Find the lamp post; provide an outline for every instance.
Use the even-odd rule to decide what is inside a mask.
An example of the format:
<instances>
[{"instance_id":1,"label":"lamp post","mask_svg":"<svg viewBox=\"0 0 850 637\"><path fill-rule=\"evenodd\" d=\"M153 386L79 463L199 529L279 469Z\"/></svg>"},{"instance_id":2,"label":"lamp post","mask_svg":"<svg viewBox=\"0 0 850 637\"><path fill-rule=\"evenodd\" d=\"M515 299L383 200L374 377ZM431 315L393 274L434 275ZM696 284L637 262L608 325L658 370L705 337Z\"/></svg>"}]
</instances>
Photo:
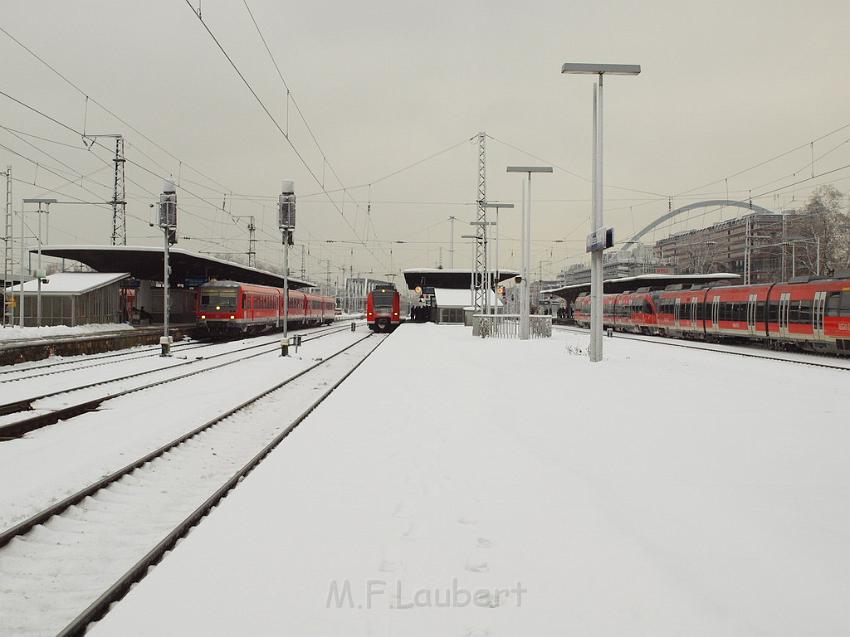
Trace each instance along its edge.
<instances>
[{"instance_id":1,"label":"lamp post","mask_svg":"<svg viewBox=\"0 0 850 637\"><path fill-rule=\"evenodd\" d=\"M57 203L57 199L47 198L24 198L22 203L35 203L39 206L37 210L38 218L37 245L37 263L36 267L37 289L36 316L36 323L37 327L41 327L42 312L41 289L41 283L43 276L41 255L42 241L41 234L42 236L41 216L43 212L49 214L49 206L53 203ZM21 315L23 319L23 280L21 283ZM46 211L41 207L46 205Z\"/></svg>"},{"instance_id":2,"label":"lamp post","mask_svg":"<svg viewBox=\"0 0 850 637\"><path fill-rule=\"evenodd\" d=\"M639 65L609 64L564 63L561 70L562 74L592 74L598 76L598 84L594 84L593 99L593 234L588 239L588 249L591 253L591 338L589 352L591 362L601 362L603 342L602 336L603 288L603 252L609 242L603 228L603 80L604 74L619 75L638 75L641 70ZM607 238L600 241L603 231Z\"/></svg>"},{"instance_id":3,"label":"lamp post","mask_svg":"<svg viewBox=\"0 0 850 637\"><path fill-rule=\"evenodd\" d=\"M281 342L282 355L288 355L288 322L289 304L288 300L289 282L289 246L292 245L296 214L296 200L293 180L282 180L282 191L279 197L278 209L279 215L279 227L282 233L284 256L284 293L283 338Z\"/></svg>"},{"instance_id":4,"label":"lamp post","mask_svg":"<svg viewBox=\"0 0 850 637\"><path fill-rule=\"evenodd\" d=\"M160 339L161 351L161 357L170 356L170 348L172 341L169 331L169 316L170 312L169 299L170 273L169 250L170 244L176 241L177 219L177 204L176 187L174 182L171 178L164 180L163 187L159 202L159 226L163 229L164 239L163 285L163 335Z\"/></svg>"},{"instance_id":5,"label":"lamp post","mask_svg":"<svg viewBox=\"0 0 850 637\"><path fill-rule=\"evenodd\" d=\"M531 173L552 173L554 169L550 166L507 166L507 173L527 173L527 184L523 181L523 207L522 230L522 256L520 300L520 340L528 340L530 336L529 319L529 285L528 280L530 267L531 235Z\"/></svg>"},{"instance_id":6,"label":"lamp post","mask_svg":"<svg viewBox=\"0 0 850 637\"><path fill-rule=\"evenodd\" d=\"M503 208L506 209L513 209L515 206L511 203L491 202L493 203L485 203L484 208L494 208L496 211L496 220L495 227L496 235L495 268L496 276L495 285L497 288L500 281L500 275L499 258L500 254L499 231L499 210Z\"/></svg>"}]
</instances>

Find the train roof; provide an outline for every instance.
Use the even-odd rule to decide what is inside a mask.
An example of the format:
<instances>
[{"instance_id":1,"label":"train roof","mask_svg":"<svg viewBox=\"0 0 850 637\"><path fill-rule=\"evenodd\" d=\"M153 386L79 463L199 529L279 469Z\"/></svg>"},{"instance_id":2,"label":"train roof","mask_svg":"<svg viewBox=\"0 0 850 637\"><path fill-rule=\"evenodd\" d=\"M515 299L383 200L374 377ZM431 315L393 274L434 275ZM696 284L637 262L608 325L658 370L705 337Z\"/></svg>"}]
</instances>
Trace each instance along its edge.
<instances>
[{"instance_id":1,"label":"train roof","mask_svg":"<svg viewBox=\"0 0 850 637\"><path fill-rule=\"evenodd\" d=\"M651 273L604 280L604 293L621 293L641 287L647 287L651 291L662 290L672 284L716 284L722 281L735 281L741 279L740 275L732 273L685 274ZM563 286L542 291L542 293L552 294L565 299L568 303L574 301L581 293L590 291L590 282Z\"/></svg>"}]
</instances>

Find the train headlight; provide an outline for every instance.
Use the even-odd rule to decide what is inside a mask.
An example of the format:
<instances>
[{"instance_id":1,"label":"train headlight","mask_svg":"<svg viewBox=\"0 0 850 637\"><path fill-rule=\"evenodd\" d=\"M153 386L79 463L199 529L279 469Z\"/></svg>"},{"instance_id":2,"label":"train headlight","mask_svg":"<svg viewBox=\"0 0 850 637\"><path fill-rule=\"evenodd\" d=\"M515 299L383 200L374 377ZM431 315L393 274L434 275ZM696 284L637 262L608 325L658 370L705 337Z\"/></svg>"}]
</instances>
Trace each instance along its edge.
<instances>
[{"instance_id":1,"label":"train headlight","mask_svg":"<svg viewBox=\"0 0 850 637\"><path fill-rule=\"evenodd\" d=\"M235 319L235 317L236 316L232 315L230 317L231 321L233 319Z\"/></svg>"},{"instance_id":2,"label":"train headlight","mask_svg":"<svg viewBox=\"0 0 850 637\"><path fill-rule=\"evenodd\" d=\"M222 310L221 309L221 308L218 304L216 307L217 312L218 311Z\"/></svg>"},{"instance_id":3,"label":"train headlight","mask_svg":"<svg viewBox=\"0 0 850 637\"><path fill-rule=\"evenodd\" d=\"M206 320L206 316L204 315L202 315L200 316L201 320Z\"/></svg>"}]
</instances>

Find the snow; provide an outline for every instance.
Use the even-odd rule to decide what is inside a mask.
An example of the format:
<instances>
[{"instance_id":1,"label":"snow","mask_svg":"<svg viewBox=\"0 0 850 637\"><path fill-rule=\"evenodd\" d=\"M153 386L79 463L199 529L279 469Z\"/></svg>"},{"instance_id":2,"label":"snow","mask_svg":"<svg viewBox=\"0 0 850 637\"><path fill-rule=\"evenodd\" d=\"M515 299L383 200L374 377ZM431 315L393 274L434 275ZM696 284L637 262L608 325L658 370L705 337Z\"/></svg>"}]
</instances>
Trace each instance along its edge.
<instances>
[{"instance_id":1,"label":"snow","mask_svg":"<svg viewBox=\"0 0 850 637\"><path fill-rule=\"evenodd\" d=\"M22 438L0 443L0 529L5 529L183 434L311 364L314 357L326 356L364 335L363 327L356 335L346 330L304 343L301 349L287 358L281 357L276 346L280 336L249 340L248 344L266 341L273 346L267 350L257 348L238 356L265 351L270 353L215 370L104 402L99 410L31 432ZM167 363L157 356L131 362L139 371L157 364L173 367L196 357L206 357L197 364L162 370L161 378L187 373L231 359L227 356L205 362L210 355L235 349L240 343L231 342L174 355ZM161 377L151 374L113 386L99 386L38 402L40 407L53 408L101 396L129 385L144 385ZM98 380L104 368L61 374L57 377L73 376L77 386ZM115 375L128 372L124 363L105 367ZM20 419L21 413L1 417L3 423ZM37 412L27 411L22 416L31 416ZM304 338L311 338L310 332L304 332Z\"/></svg>"},{"instance_id":2,"label":"snow","mask_svg":"<svg viewBox=\"0 0 850 637\"><path fill-rule=\"evenodd\" d=\"M84 502L34 529L24 539L11 542L0 554L0 571L3 575L3 594L0 598L0 635L55 635L69 622L168 533L277 435L323 392L384 338L345 332L337 348L360 339L354 346L250 406L156 458ZM280 382L306 363L279 356L244 363L239 376ZM196 413L182 413L183 426ZM74 423L67 423L65 429L74 429ZM311 343L314 350L322 346Z\"/></svg>"},{"instance_id":3,"label":"snow","mask_svg":"<svg viewBox=\"0 0 850 637\"><path fill-rule=\"evenodd\" d=\"M606 340L606 362L592 365L586 355L587 336L564 332L531 341L473 339L465 327L405 324L93 629L92 635L206 634L377 635L726 635L835 635L850 632L850 430L846 425L846 372L617 339ZM450 607L435 607L435 588L444 602L446 591L460 590ZM343 607L326 606L334 589L343 598ZM467 601L466 594L478 590L481 605Z\"/></svg>"},{"instance_id":4,"label":"snow","mask_svg":"<svg viewBox=\"0 0 850 637\"><path fill-rule=\"evenodd\" d=\"M126 324L111 323L109 324L86 324L72 327L63 325L53 326L31 327L8 326L0 330L0 342L24 339L37 339L64 336L90 335L102 332L111 332L121 330L133 330L133 326Z\"/></svg>"},{"instance_id":5,"label":"snow","mask_svg":"<svg viewBox=\"0 0 850 637\"><path fill-rule=\"evenodd\" d=\"M469 289L456 289L434 288L437 306L445 308L450 307L466 307L471 305L471 293ZM491 305L501 304L493 290L488 291Z\"/></svg>"},{"instance_id":6,"label":"snow","mask_svg":"<svg viewBox=\"0 0 850 637\"><path fill-rule=\"evenodd\" d=\"M81 294L89 291L124 279L130 276L129 272L119 273L98 273L63 272L50 275L42 279L41 290L42 295L59 294ZM36 293L38 289L38 280L34 279L23 283L25 293ZM5 289L10 293L20 292L21 284Z\"/></svg>"}]
</instances>

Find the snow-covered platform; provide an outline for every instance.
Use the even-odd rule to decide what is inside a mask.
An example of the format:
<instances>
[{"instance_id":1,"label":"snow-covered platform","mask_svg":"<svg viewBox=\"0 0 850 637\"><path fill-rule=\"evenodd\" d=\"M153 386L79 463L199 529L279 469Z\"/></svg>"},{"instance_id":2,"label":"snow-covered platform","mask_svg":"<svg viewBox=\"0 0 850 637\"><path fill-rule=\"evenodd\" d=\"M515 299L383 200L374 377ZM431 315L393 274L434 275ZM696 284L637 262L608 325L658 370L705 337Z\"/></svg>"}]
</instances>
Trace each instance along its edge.
<instances>
[{"instance_id":1,"label":"snow-covered platform","mask_svg":"<svg viewBox=\"0 0 850 637\"><path fill-rule=\"evenodd\" d=\"M850 632L850 428L847 424L847 372L615 339L606 340L606 362L593 365L582 352L588 337L560 331L551 339L526 342L472 339L467 328L424 324L403 326L93 629L93 635L207 634L356 635L835 635Z\"/></svg>"}]
</instances>

